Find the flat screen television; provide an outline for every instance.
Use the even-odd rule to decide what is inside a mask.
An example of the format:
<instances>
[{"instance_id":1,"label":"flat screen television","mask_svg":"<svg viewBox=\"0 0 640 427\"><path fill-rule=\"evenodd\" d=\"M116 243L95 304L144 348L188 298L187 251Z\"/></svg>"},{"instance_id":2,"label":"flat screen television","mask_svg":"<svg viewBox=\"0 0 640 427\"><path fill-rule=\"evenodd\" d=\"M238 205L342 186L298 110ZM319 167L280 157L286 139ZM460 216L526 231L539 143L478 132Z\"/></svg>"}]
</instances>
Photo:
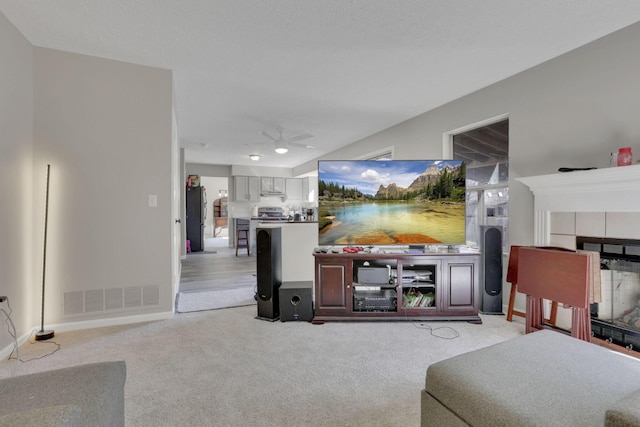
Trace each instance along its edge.
<instances>
[{"instance_id":1,"label":"flat screen television","mask_svg":"<svg viewBox=\"0 0 640 427\"><path fill-rule=\"evenodd\" d=\"M351 245L359 246L382 245L456 245L465 244L466 205L465 200L465 165L462 161L450 160L360 160L350 161L320 160L318 164L318 222L319 228L318 241L320 246Z\"/></svg>"}]
</instances>

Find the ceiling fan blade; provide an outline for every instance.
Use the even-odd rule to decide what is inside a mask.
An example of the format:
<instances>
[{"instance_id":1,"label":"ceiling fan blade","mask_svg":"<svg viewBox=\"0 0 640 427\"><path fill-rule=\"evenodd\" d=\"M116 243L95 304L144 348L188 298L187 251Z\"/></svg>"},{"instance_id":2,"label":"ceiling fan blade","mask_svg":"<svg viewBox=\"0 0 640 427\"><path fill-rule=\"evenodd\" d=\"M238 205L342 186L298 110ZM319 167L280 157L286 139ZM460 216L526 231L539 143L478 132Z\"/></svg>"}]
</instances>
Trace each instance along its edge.
<instances>
[{"instance_id":1,"label":"ceiling fan blade","mask_svg":"<svg viewBox=\"0 0 640 427\"><path fill-rule=\"evenodd\" d=\"M294 147L301 148L309 149L313 149L316 147L314 146L309 144L297 143L293 142L289 142L289 145Z\"/></svg>"},{"instance_id":2,"label":"ceiling fan blade","mask_svg":"<svg viewBox=\"0 0 640 427\"><path fill-rule=\"evenodd\" d=\"M275 142L278 142L279 140L280 139L276 138L269 134L263 131L261 131L260 134L267 137Z\"/></svg>"},{"instance_id":3,"label":"ceiling fan blade","mask_svg":"<svg viewBox=\"0 0 640 427\"><path fill-rule=\"evenodd\" d=\"M313 135L306 133L303 134L289 138L286 138L285 141L290 143L313 137Z\"/></svg>"}]
</instances>

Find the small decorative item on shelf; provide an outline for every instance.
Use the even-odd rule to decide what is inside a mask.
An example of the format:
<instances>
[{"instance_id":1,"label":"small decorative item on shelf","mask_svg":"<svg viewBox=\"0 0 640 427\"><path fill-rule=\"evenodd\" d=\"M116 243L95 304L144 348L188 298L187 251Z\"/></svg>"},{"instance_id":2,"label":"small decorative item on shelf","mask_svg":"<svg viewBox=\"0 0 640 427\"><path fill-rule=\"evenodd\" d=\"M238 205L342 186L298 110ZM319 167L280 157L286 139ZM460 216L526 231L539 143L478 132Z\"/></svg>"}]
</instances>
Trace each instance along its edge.
<instances>
[{"instance_id":1,"label":"small decorative item on shelf","mask_svg":"<svg viewBox=\"0 0 640 427\"><path fill-rule=\"evenodd\" d=\"M617 159L617 165L620 166L627 166L632 164L632 152L630 147L619 148Z\"/></svg>"}]
</instances>

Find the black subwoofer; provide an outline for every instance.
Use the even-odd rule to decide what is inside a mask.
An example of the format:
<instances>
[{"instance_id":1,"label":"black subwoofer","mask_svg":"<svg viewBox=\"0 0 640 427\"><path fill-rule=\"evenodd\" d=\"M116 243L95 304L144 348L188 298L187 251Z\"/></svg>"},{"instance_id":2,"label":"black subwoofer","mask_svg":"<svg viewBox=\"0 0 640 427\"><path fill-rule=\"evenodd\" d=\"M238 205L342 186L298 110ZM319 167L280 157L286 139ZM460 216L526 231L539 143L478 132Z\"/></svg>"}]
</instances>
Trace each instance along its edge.
<instances>
[{"instance_id":1,"label":"black subwoofer","mask_svg":"<svg viewBox=\"0 0 640 427\"><path fill-rule=\"evenodd\" d=\"M283 282L279 289L280 317L280 321L311 321L313 318L312 293L313 281L298 281L296 282Z\"/></svg>"},{"instance_id":2,"label":"black subwoofer","mask_svg":"<svg viewBox=\"0 0 640 427\"><path fill-rule=\"evenodd\" d=\"M281 228L256 228L256 237L257 263L256 267L257 279L257 318L261 319L274 321L278 319L280 314L279 307L279 295L278 290L281 284L282 279L281 266Z\"/></svg>"},{"instance_id":3,"label":"black subwoofer","mask_svg":"<svg viewBox=\"0 0 640 427\"><path fill-rule=\"evenodd\" d=\"M502 231L501 227L493 226L480 226L480 235L481 267L480 276L482 292L482 301L481 312L488 314L502 314L502 279L503 275L502 254Z\"/></svg>"}]
</instances>

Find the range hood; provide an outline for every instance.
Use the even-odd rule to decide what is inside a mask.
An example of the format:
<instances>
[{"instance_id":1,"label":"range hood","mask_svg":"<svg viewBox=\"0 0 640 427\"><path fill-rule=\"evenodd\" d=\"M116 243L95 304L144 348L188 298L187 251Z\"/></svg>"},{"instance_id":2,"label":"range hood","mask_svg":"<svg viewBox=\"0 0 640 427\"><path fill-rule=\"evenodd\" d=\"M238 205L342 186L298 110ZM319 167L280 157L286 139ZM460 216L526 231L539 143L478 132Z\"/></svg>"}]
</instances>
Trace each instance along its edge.
<instances>
[{"instance_id":1,"label":"range hood","mask_svg":"<svg viewBox=\"0 0 640 427\"><path fill-rule=\"evenodd\" d=\"M280 198L284 201L287 197L286 193L280 192L268 192L264 191L260 193L261 198L262 197L276 197Z\"/></svg>"},{"instance_id":2,"label":"range hood","mask_svg":"<svg viewBox=\"0 0 640 427\"><path fill-rule=\"evenodd\" d=\"M261 196L266 197L285 197L287 196L286 193L282 192L276 192L262 191L260 194Z\"/></svg>"}]
</instances>

